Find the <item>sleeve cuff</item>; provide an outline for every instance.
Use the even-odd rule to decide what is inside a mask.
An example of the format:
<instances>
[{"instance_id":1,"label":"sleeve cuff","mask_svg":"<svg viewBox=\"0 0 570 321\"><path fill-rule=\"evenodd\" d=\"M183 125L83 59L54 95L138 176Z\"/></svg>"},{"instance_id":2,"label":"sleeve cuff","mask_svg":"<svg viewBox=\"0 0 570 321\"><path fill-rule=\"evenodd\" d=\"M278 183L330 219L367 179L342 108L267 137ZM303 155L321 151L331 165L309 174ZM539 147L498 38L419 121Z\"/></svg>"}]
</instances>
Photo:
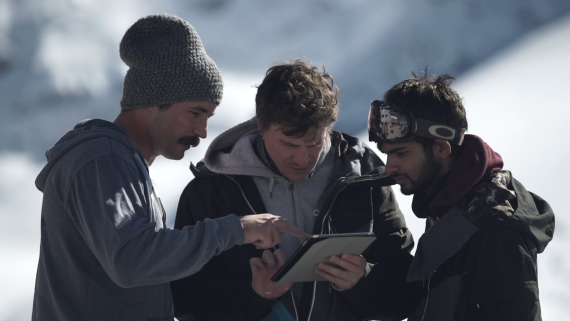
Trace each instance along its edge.
<instances>
[{"instance_id":1,"label":"sleeve cuff","mask_svg":"<svg viewBox=\"0 0 570 321\"><path fill-rule=\"evenodd\" d=\"M224 217L216 218L215 220L218 224L218 234L220 238L226 241L221 243L226 245L225 250L229 249L235 245L242 245L245 240L245 235L243 226L240 219L234 214L231 214Z\"/></svg>"}]
</instances>

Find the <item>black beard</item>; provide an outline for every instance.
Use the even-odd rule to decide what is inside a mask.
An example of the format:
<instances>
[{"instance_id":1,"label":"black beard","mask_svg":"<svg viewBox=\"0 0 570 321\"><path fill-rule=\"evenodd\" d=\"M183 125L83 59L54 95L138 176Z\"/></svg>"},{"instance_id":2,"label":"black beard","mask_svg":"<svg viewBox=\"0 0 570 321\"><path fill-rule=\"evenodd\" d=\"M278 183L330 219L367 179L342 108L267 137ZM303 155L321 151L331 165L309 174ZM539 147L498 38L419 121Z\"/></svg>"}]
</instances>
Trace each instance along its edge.
<instances>
[{"instance_id":1,"label":"black beard","mask_svg":"<svg viewBox=\"0 0 570 321\"><path fill-rule=\"evenodd\" d=\"M185 145L189 145L193 147L194 147L198 146L200 142L200 138L196 136L189 137L187 136L185 137L181 137L178 142L181 144Z\"/></svg>"},{"instance_id":2,"label":"black beard","mask_svg":"<svg viewBox=\"0 0 570 321\"><path fill-rule=\"evenodd\" d=\"M415 181L406 175L401 175L407 177L410 181L410 185L407 189L401 186L401 193L405 195L411 195L423 191L431 184L435 182L437 176L441 169L441 165L433 157L428 156L423 164L418 177Z\"/></svg>"}]
</instances>

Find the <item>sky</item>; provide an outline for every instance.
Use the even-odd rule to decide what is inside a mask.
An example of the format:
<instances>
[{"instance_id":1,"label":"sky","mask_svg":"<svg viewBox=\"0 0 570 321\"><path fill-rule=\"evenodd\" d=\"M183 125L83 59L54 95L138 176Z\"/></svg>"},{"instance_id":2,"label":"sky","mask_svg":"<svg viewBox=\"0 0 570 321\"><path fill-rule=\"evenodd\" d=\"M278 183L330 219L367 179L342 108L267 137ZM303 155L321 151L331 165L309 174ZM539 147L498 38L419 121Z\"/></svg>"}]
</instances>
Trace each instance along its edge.
<instances>
[{"instance_id":1,"label":"sky","mask_svg":"<svg viewBox=\"0 0 570 321\"><path fill-rule=\"evenodd\" d=\"M118 42L122 33L140 14L154 10L152 6L121 16L134 2L100 2L112 8L101 25L96 23L98 15L105 13L95 1L51 1L45 1L45 8L27 9L28 18L46 22L45 37L40 37L38 52L44 53L31 57L33 68L14 58L15 64L22 63L22 69L9 69L6 77L0 79L0 91L4 100L0 109L0 123L4 129L13 128L13 132L3 132L0 153L0 216L4 223L0 227L0 320L30 320L31 309L39 246L39 215L41 208L41 193L35 189L34 181L44 162L38 155L77 121L91 117L108 117L116 113L119 92L116 81L126 70L118 61L108 58L116 54ZM566 125L570 118L570 102L567 98L570 68L570 15L566 14L533 29L458 73L453 86L463 99L468 115L469 133L480 136L503 157L506 168L531 191L545 198L554 209L557 221L554 239L538 259L540 295L544 320L565 320L570 312L570 262L565 251L570 245L570 220L564 214L566 190L564 182L570 179L566 164L569 152L564 142ZM286 29L278 21L264 20L265 29L250 35L268 43L260 65L245 54L255 41L233 44L231 52L224 52L221 39L204 41L207 49L222 68L225 84L224 99L211 123L209 137L196 148L187 152L183 160L176 162L158 158L151 168L151 175L156 182L171 224L180 192L192 177L188 165L202 158L209 142L223 130L253 116L254 85L261 82L265 68L280 57L296 54L268 48L296 37L303 43L312 41L298 30L287 30L284 39L270 40L267 32ZM336 80L365 78L370 72L353 61L345 63L351 68L342 68L344 60L357 52L350 48L345 52L339 52L338 38L329 34L322 51L304 50L317 63L325 63ZM341 103L340 117L350 117L352 128L363 128L354 132L365 141L366 112L356 112L346 97L353 97L355 91L346 80L340 90L345 99ZM423 233L424 221L415 217L410 209L411 199L397 192L398 202L416 239ZM19 33L33 34L33 30L20 27L1 13L17 2L0 0L0 41L7 24ZM365 25L355 22L356 37L348 42L353 46L366 49L367 40L375 38L374 29L366 33ZM379 82L374 94L369 93L360 100L372 101L393 84L409 76L409 66L405 64L406 70L395 75L392 83ZM19 85L27 88L26 94L11 99L6 93L16 93L18 88L9 85L30 70L35 70L36 79ZM14 40L13 51L20 50L19 59L24 59L31 45ZM246 18L253 13L241 12L242 20L230 13L224 13L231 23L249 24ZM85 34L94 36L106 46L94 46L81 37ZM203 38L214 38L213 33L200 23L198 30ZM13 148L4 143L11 137L20 139L22 148ZM16 112L7 108L6 101L11 101L24 109ZM77 51L79 55L68 55L73 63L61 57L62 46L68 53ZM64 24L51 16L63 14L71 16ZM95 33L88 28L109 27L109 32ZM3 57L14 57L14 52L0 52L0 69ZM84 54L92 58L89 64L77 57ZM435 73L448 72L445 67L430 69ZM83 8L80 15L74 16L74 6ZM347 15L355 14L355 9L343 8ZM84 105L80 104L86 97L96 97ZM270 10L260 5L256 14ZM388 8L401 11L397 4L392 3ZM374 26L378 27L389 22L374 21ZM542 122L544 112L549 115L549 122ZM92 24L71 23L83 19ZM241 57L245 62L243 67L237 67ZM33 1L22 1L22 5L32 5ZM378 47L370 47L369 52L377 52ZM47 95L54 90L61 96ZM169 12L178 9L172 4ZM73 101L68 95L80 97ZM233 36L234 29L225 38Z\"/></svg>"}]
</instances>

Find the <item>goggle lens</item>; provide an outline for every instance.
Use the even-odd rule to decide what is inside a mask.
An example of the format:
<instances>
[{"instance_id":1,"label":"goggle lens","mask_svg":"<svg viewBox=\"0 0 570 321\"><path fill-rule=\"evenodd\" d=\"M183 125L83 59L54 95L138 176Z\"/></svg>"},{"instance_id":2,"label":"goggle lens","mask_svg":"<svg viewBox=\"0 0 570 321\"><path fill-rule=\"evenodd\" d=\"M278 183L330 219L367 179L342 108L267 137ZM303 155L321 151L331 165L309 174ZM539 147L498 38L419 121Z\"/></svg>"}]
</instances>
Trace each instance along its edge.
<instances>
[{"instance_id":1,"label":"goggle lens","mask_svg":"<svg viewBox=\"0 0 570 321\"><path fill-rule=\"evenodd\" d=\"M416 135L433 139L443 139L453 144L461 145L464 137L465 129L452 127L444 124L424 119L417 118L409 111L403 108L388 102L378 100L374 100L371 105L368 121L369 141L374 142L381 143L385 142L394 143L409 141Z\"/></svg>"},{"instance_id":2,"label":"goggle lens","mask_svg":"<svg viewBox=\"0 0 570 321\"><path fill-rule=\"evenodd\" d=\"M372 102L368 121L369 141L382 142L387 140L392 141L403 141L412 138L415 131L414 126L415 122L412 115L407 111L389 103L377 100Z\"/></svg>"},{"instance_id":3,"label":"goggle lens","mask_svg":"<svg viewBox=\"0 0 570 321\"><path fill-rule=\"evenodd\" d=\"M398 139L407 136L410 132L410 120L408 115L397 110L392 109L388 107L380 107L380 128L381 134L385 139L389 140Z\"/></svg>"}]
</instances>

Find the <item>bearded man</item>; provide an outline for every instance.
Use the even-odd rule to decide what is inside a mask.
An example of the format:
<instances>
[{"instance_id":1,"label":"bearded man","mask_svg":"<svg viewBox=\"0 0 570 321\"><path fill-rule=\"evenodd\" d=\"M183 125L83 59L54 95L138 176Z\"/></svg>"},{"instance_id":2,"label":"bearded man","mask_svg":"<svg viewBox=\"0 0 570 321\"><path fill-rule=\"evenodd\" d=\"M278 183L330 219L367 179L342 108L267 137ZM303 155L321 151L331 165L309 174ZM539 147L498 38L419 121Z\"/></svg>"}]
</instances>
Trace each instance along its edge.
<instances>
[{"instance_id":1,"label":"bearded man","mask_svg":"<svg viewBox=\"0 0 570 321\"><path fill-rule=\"evenodd\" d=\"M554 233L554 215L551 208L543 199L529 191L508 171L503 169L503 159L481 138L474 135L465 135L468 125L461 98L450 86L453 77L446 75L430 78L426 75L422 77L415 76L396 85L386 92L382 100L373 100L368 121L370 138L387 157L386 172L392 176L400 186L403 194L414 195L412 209L416 216L426 219L426 231L421 238L407 276L413 298L408 320L436 321L467 320L530 320L541 320L537 273L537 254L543 252Z\"/></svg>"}]
</instances>

